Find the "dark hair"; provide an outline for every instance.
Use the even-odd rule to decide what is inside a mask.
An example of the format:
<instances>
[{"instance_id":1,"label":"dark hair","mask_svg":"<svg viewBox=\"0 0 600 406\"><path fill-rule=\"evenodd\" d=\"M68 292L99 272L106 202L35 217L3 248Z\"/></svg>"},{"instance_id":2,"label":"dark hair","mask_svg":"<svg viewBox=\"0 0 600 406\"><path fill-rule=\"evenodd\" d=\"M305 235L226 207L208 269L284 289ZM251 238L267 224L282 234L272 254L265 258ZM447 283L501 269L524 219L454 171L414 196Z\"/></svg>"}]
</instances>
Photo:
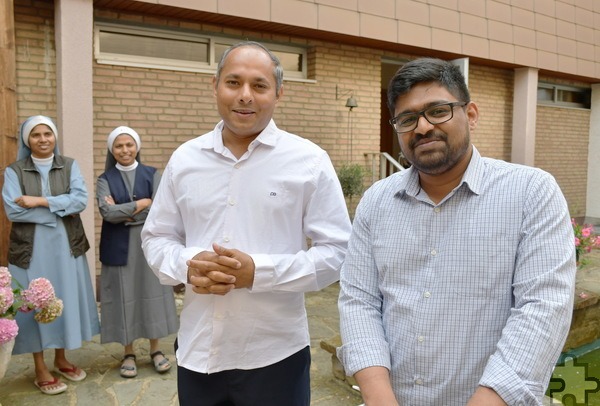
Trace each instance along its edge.
<instances>
[{"instance_id":1,"label":"dark hair","mask_svg":"<svg viewBox=\"0 0 600 406\"><path fill-rule=\"evenodd\" d=\"M461 72L459 67L450 62L435 58L421 58L409 62L403 65L395 74L390 81L387 92L387 102L392 116L394 115L396 102L398 97L407 93L417 84L427 82L437 82L445 88L455 97L460 101L465 102L470 102L470 95L464 77Z\"/></svg>"},{"instance_id":2,"label":"dark hair","mask_svg":"<svg viewBox=\"0 0 600 406\"><path fill-rule=\"evenodd\" d=\"M244 47L255 47L265 51L270 58L274 64L274 68L273 72L276 83L276 96L279 96L279 91L281 88L283 81L283 68L280 61L278 57L262 44L254 41L243 41L233 45L226 49L221 58L218 64L216 74L216 80L218 84L220 76L222 70L226 59L230 52L237 48Z\"/></svg>"}]
</instances>

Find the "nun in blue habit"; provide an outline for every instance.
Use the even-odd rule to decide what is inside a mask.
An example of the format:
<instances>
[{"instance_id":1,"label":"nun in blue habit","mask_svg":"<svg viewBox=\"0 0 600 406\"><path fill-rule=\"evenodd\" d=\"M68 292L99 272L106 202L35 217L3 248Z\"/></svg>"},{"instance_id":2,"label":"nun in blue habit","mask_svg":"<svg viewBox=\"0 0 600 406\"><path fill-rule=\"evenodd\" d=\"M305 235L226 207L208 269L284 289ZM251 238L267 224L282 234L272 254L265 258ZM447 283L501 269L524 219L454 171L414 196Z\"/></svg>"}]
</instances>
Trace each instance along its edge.
<instances>
[{"instance_id":1,"label":"nun in blue habit","mask_svg":"<svg viewBox=\"0 0 600 406\"><path fill-rule=\"evenodd\" d=\"M88 265L85 254L89 246L79 214L86 208L88 194L79 166L75 160L60 155L57 144L58 132L54 122L46 116L31 116L21 125L18 140L18 150L17 161L6 167L2 196L7 217L12 223L8 254L9 270L16 281L25 288L31 280L41 277L47 278L53 286L57 297L64 302L63 314L51 323L41 324L34 320L34 314L18 312L15 318L19 328L12 354L33 353L35 367L35 384L43 394L53 395L64 392L68 386L51 373L44 360L44 349L55 349L54 372L71 381L80 381L86 378L86 372L69 362L65 355L65 350L78 349L100 331L97 307Z\"/></svg>"}]
</instances>

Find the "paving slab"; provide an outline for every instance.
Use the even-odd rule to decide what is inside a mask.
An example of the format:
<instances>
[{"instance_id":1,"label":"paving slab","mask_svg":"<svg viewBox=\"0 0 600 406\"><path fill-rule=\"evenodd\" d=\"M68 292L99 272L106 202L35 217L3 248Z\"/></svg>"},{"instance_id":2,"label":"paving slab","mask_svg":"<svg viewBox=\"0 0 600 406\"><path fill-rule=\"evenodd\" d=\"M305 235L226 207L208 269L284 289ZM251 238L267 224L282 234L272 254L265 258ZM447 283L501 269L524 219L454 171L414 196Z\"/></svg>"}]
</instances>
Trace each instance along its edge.
<instances>
[{"instance_id":1,"label":"paving slab","mask_svg":"<svg viewBox=\"0 0 600 406\"><path fill-rule=\"evenodd\" d=\"M35 377L32 356L28 354L13 356L5 376L0 383L0 406L59 406L70 405L115 406L128 405L151 406L178 406L176 379L177 373L175 365L169 372L162 374L156 373L151 365L147 340L137 340L134 344L137 357L138 377L130 379L123 378L118 374L122 356L122 346L118 344L100 344L98 335L91 342L87 342L79 349L66 352L70 361L87 371L88 377L82 382L72 382L64 380L69 386L66 392L58 395L50 396L41 393L32 383ZM312 405L323 406L356 406L362 403L359 393L334 377L331 368L331 355L319 347L319 342L338 333L337 299L339 288L337 283L319 292L314 292L306 294L306 303L310 329L312 362L311 369L311 381ZM171 361L175 360L173 345L176 334L161 339L160 348ZM45 351L47 365L53 365L53 350ZM181 295L176 295L179 309L181 306Z\"/></svg>"},{"instance_id":2,"label":"paving slab","mask_svg":"<svg viewBox=\"0 0 600 406\"><path fill-rule=\"evenodd\" d=\"M122 354L122 346L115 344L100 344L98 335L90 342L86 342L80 349L66 352L72 362L86 370L88 377L82 382L66 381L70 388L63 394L52 396L44 395L33 385L34 373L32 357L28 354L12 356L5 378L0 382L0 406L6 406L87 405L100 406L140 405L147 406L178 406L176 382L177 372L175 367L165 374L157 374L151 365L147 340L136 340L135 347L137 356L138 376L132 379L120 378L119 371ZM339 317L337 307L339 286L337 283L319 292L311 292L306 295L306 303L311 339L312 364L311 369L311 406L357 406L363 404L360 394L345 383L334 377L331 362L331 354L320 347L320 342L331 338L339 333ZM580 270L578 277L578 287L583 287L600 293L600 248L588 256L589 265ZM175 359L173 348L175 333L161 340L161 349L173 362ZM53 351L46 351L46 362L51 366L53 361ZM181 295L176 295L179 308L181 305ZM545 404L551 404L547 398Z\"/></svg>"}]
</instances>

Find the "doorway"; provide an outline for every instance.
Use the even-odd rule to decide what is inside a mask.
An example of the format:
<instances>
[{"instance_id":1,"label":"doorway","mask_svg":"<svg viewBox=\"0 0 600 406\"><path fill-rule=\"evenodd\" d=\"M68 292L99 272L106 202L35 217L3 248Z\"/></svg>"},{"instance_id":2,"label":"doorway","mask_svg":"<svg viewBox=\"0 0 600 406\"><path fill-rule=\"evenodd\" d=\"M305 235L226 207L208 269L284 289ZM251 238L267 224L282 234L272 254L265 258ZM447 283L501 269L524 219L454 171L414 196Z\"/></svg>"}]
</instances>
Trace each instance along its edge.
<instances>
[{"instance_id":1,"label":"doorway","mask_svg":"<svg viewBox=\"0 0 600 406\"><path fill-rule=\"evenodd\" d=\"M400 159L400 149L397 136L394 132L392 127L388 121L392 118L389 110L387 100L387 89L389 82L398 69L405 63L401 61L383 60L381 67L381 82L382 86L381 93L381 110L380 133L380 152L385 152L389 154L402 165L405 166L406 162L402 159Z\"/></svg>"}]
</instances>

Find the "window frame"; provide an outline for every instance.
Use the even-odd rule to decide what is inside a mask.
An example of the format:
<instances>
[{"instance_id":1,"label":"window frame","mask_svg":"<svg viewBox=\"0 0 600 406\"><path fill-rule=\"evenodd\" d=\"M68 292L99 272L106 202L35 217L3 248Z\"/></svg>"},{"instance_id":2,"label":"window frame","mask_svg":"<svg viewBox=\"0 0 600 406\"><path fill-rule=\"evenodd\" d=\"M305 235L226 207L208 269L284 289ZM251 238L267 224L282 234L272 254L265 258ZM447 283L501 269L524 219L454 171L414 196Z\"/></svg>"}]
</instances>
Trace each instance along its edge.
<instances>
[{"instance_id":1,"label":"window frame","mask_svg":"<svg viewBox=\"0 0 600 406\"><path fill-rule=\"evenodd\" d=\"M540 100L539 95L540 94L536 94L537 100L537 104L546 106L563 107L582 109L587 110L591 110L591 88L562 85L548 82L539 82L537 88L538 93L541 89L552 90L552 100ZM559 91L563 91L579 93L590 93L588 97L588 104L584 103L569 102L560 100L558 100L558 95Z\"/></svg>"},{"instance_id":2,"label":"window frame","mask_svg":"<svg viewBox=\"0 0 600 406\"><path fill-rule=\"evenodd\" d=\"M197 33L185 31L103 21L97 20L94 24L94 58L98 64L105 64L168 70L215 74L219 62L215 56L215 46L218 44L231 45L241 41L242 39L231 37L224 37ZM153 57L102 52L100 48L100 32L105 32L186 41L208 44L207 62L197 62L175 59ZM300 71L292 71L284 69L284 80L301 81L312 81L307 78L308 67L307 56L308 52L306 47L287 45L276 43L260 42L277 55L278 52L297 54L302 58Z\"/></svg>"}]
</instances>

